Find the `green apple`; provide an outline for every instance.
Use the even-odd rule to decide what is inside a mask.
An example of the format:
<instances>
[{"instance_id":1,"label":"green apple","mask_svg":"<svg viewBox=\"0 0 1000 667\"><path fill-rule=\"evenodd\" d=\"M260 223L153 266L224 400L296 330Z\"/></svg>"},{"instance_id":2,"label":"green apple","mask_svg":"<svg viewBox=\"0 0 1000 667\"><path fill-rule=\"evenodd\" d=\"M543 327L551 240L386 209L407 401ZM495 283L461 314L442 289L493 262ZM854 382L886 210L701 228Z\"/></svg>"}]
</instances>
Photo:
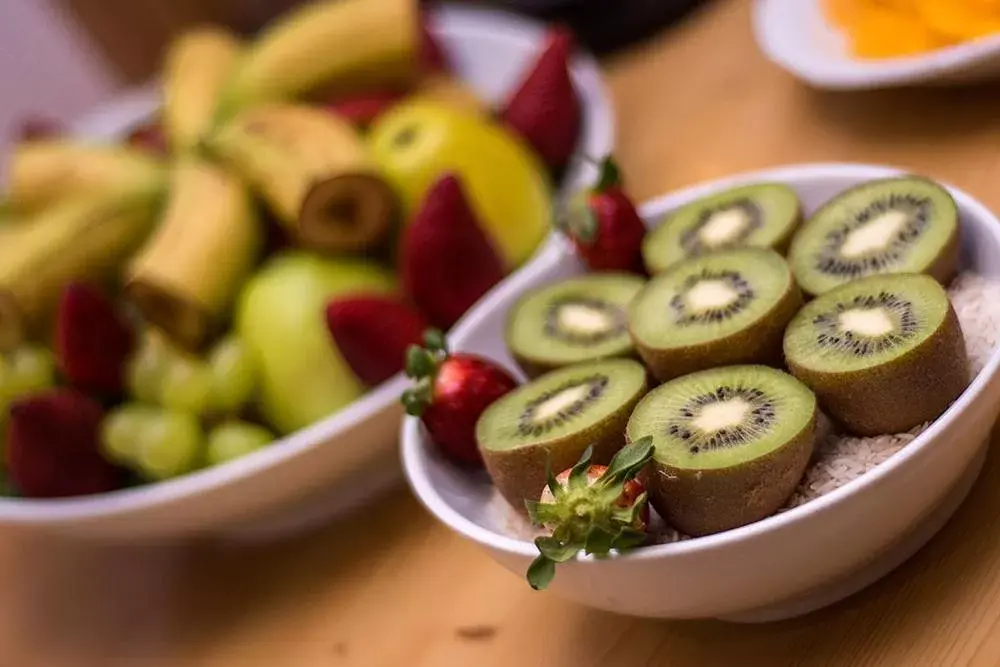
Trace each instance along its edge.
<instances>
[{"instance_id":1,"label":"green apple","mask_svg":"<svg viewBox=\"0 0 1000 667\"><path fill-rule=\"evenodd\" d=\"M359 292L389 293L396 289L394 277L383 268L358 259L326 258L303 252L292 252L273 258L245 285L237 307L236 326L239 337L249 349L259 373L260 405L263 417L282 434L293 432L333 413L362 395L366 389L339 354L325 326L324 309L328 300L344 294Z\"/></svg>"},{"instance_id":2,"label":"green apple","mask_svg":"<svg viewBox=\"0 0 1000 667\"><path fill-rule=\"evenodd\" d=\"M377 118L369 132L373 155L387 181L393 186L402 202L406 218L410 219L431 186L446 173L451 172L458 175L482 224L498 247L510 268L518 266L530 257L549 230L552 217L551 200L553 195L545 167L524 142L491 120L466 110L425 99L419 99L399 104Z\"/></svg>"}]
</instances>

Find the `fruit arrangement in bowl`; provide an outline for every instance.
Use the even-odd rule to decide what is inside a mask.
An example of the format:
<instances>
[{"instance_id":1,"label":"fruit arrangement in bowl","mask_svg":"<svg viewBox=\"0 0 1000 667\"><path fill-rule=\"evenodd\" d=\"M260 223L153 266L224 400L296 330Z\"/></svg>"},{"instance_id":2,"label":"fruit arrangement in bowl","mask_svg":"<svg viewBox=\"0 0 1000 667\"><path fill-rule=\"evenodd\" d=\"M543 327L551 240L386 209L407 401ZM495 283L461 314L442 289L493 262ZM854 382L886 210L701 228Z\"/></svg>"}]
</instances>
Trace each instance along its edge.
<instances>
[{"instance_id":1,"label":"fruit arrangement in bowl","mask_svg":"<svg viewBox=\"0 0 1000 667\"><path fill-rule=\"evenodd\" d=\"M451 357L468 357L522 383L467 382L463 401L452 382L439 408L476 413L462 458L442 440L440 426L421 405L403 426L404 465L412 487L429 509L452 528L485 546L499 562L538 587L602 609L647 616L769 619L803 613L849 595L898 565L945 523L977 476L1000 396L995 378L1000 364L996 323L1000 317L1000 222L967 194L916 175L861 165L808 165L734 177L655 200L640 209L650 231L637 235L613 170L606 169L598 187L566 206L561 217L576 249L535 261L491 296L450 337ZM450 358L437 346L410 354L412 362ZM612 255L601 248L617 248L615 266L600 263Z\"/></svg>"},{"instance_id":2,"label":"fruit arrangement in bowl","mask_svg":"<svg viewBox=\"0 0 1000 667\"><path fill-rule=\"evenodd\" d=\"M173 43L165 59L161 106L154 116L118 142L79 139L54 127L29 127L12 152L4 201L0 335L5 357L6 484L17 501L0 502L0 519L133 535L201 531L299 499L307 492L376 477L369 468L391 468L393 421L400 413L392 378L403 368L404 352L429 324L447 330L479 299L540 249L549 233L553 194L587 142L607 140L603 101L591 63L575 53L572 34L559 27L541 28L486 10L424 10L415 0L316 2L290 12L247 43L217 27L192 30ZM504 62L476 78L484 49ZM248 494L267 474L272 488ZM220 511L204 511L216 493Z\"/></svg>"}]
</instances>

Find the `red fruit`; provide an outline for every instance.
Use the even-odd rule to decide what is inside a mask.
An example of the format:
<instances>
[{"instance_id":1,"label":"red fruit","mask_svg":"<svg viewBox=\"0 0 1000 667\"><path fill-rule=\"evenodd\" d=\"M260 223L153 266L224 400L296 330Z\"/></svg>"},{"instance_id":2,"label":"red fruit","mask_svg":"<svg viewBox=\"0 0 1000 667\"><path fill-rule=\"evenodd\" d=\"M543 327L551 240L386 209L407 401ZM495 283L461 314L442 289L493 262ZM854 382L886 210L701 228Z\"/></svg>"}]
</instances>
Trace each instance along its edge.
<instances>
[{"instance_id":1,"label":"red fruit","mask_svg":"<svg viewBox=\"0 0 1000 667\"><path fill-rule=\"evenodd\" d=\"M422 12L420 22L420 31L417 58L421 70L426 73L451 71L451 67L440 44L430 31L426 14Z\"/></svg>"},{"instance_id":2,"label":"red fruit","mask_svg":"<svg viewBox=\"0 0 1000 667\"><path fill-rule=\"evenodd\" d=\"M56 323L55 351L60 367L70 384L84 391L108 395L117 395L123 393L126 365L135 345L134 331L109 298L96 287L83 283L70 283L62 292Z\"/></svg>"},{"instance_id":3,"label":"red fruit","mask_svg":"<svg viewBox=\"0 0 1000 667\"><path fill-rule=\"evenodd\" d=\"M479 298L504 277L505 269L502 259L480 226L456 176L448 173L430 188L421 206L404 233L400 255L400 274L403 285L411 299L434 326L448 330Z\"/></svg>"},{"instance_id":4,"label":"red fruit","mask_svg":"<svg viewBox=\"0 0 1000 667\"><path fill-rule=\"evenodd\" d=\"M550 531L550 535L534 540L540 553L528 569L527 578L532 588L539 589L546 587L555 574L555 565L575 558L580 551L602 558L614 551L623 552L646 542L649 517L645 488L639 477L653 457L652 438L646 437L628 445L617 453L607 467L590 464L592 451L589 447L575 466L551 479L537 502L527 502L528 514L533 523Z\"/></svg>"},{"instance_id":5,"label":"red fruit","mask_svg":"<svg viewBox=\"0 0 1000 667\"><path fill-rule=\"evenodd\" d=\"M326 308L326 320L328 328L342 356L361 381L370 386L379 384L403 369L408 346L420 344L426 324L421 315L401 300L380 295L359 295L331 301Z\"/></svg>"},{"instance_id":6,"label":"red fruit","mask_svg":"<svg viewBox=\"0 0 1000 667\"><path fill-rule=\"evenodd\" d=\"M397 103L404 97L404 93L396 90L381 90L361 93L332 101L328 106L330 110L343 117L357 127L366 128L381 114Z\"/></svg>"},{"instance_id":7,"label":"red fruit","mask_svg":"<svg viewBox=\"0 0 1000 667\"><path fill-rule=\"evenodd\" d=\"M102 459L99 452L99 428L103 415L101 406L93 399L73 389L52 389L17 401L10 406L10 419L7 429L7 462L10 479L17 490L24 496L44 498L83 495L110 491L119 487L122 481L121 470Z\"/></svg>"},{"instance_id":8,"label":"red fruit","mask_svg":"<svg viewBox=\"0 0 1000 667\"><path fill-rule=\"evenodd\" d=\"M484 410L496 400L516 387L518 383L507 371L490 361L474 355L448 353L441 331L431 330L425 335L426 349L414 346L408 350L406 371L408 376L416 380L415 386L403 393L402 400L408 414L420 417L432 440L446 456L458 463L482 466L482 461L475 435L476 422Z\"/></svg>"},{"instance_id":9,"label":"red fruit","mask_svg":"<svg viewBox=\"0 0 1000 667\"><path fill-rule=\"evenodd\" d=\"M127 141L132 146L152 153L158 155L166 155L170 152L161 126L157 122L152 122L136 128L129 134Z\"/></svg>"},{"instance_id":10,"label":"red fruit","mask_svg":"<svg viewBox=\"0 0 1000 667\"><path fill-rule=\"evenodd\" d=\"M573 33L567 28L555 27L550 32L542 52L530 71L501 110L500 117L503 122L531 144L549 167L558 170L567 164L577 143L581 125L581 114L578 100L570 75L569 64L574 48Z\"/></svg>"},{"instance_id":11,"label":"red fruit","mask_svg":"<svg viewBox=\"0 0 1000 667\"><path fill-rule=\"evenodd\" d=\"M601 164L601 175L596 187L575 199L561 218L559 223L563 230L572 240L581 258L591 271L622 271L643 272L641 248L646 229L633 203L621 188L620 172L610 156Z\"/></svg>"},{"instance_id":12,"label":"red fruit","mask_svg":"<svg viewBox=\"0 0 1000 667\"><path fill-rule=\"evenodd\" d=\"M60 121L44 116L28 116L19 122L16 126L12 134L16 141L28 141L40 139L47 139L59 136L65 133L65 129Z\"/></svg>"}]
</instances>

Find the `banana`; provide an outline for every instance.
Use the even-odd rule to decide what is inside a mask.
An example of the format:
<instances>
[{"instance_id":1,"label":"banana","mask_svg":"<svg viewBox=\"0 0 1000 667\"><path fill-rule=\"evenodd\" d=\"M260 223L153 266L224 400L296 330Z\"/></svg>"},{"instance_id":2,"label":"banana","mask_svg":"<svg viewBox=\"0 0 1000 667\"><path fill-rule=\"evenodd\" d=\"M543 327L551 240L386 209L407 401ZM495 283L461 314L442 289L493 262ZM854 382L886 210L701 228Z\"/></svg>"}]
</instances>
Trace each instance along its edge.
<instances>
[{"instance_id":1,"label":"banana","mask_svg":"<svg viewBox=\"0 0 1000 667\"><path fill-rule=\"evenodd\" d=\"M265 30L247 52L226 89L220 113L225 120L241 109L264 102L294 99L321 87L344 92L357 88L409 81L415 73L416 54L419 30L417 0L320 0L288 13Z\"/></svg>"},{"instance_id":2,"label":"banana","mask_svg":"<svg viewBox=\"0 0 1000 667\"><path fill-rule=\"evenodd\" d=\"M114 278L126 260L140 245L153 228L161 193L154 189L142 193L134 192L127 196L108 194L83 196L59 202L37 215L18 224L0 228L0 349L7 350L20 344L29 333L42 334L62 290L67 283L75 280L102 281Z\"/></svg>"},{"instance_id":3,"label":"banana","mask_svg":"<svg viewBox=\"0 0 1000 667\"><path fill-rule=\"evenodd\" d=\"M262 248L262 230L254 212L250 196L237 178L199 157L189 155L180 157L172 172L170 197L158 229L132 261L127 271L126 290L145 320L164 331L174 342L187 349L197 349L217 329L243 282L253 269Z\"/></svg>"},{"instance_id":4,"label":"banana","mask_svg":"<svg viewBox=\"0 0 1000 667\"><path fill-rule=\"evenodd\" d=\"M486 115L489 111L489 107L475 91L459 79L449 74L434 73L422 77L410 99L423 100L444 104L448 106L469 111L478 115Z\"/></svg>"},{"instance_id":5,"label":"banana","mask_svg":"<svg viewBox=\"0 0 1000 667\"><path fill-rule=\"evenodd\" d=\"M18 215L35 213L61 199L69 199L79 195L116 194L126 196L134 192L143 192L156 187L164 188L166 184L166 171L161 161L142 150L123 146L80 143L57 139L24 141L14 148L8 172L8 200L10 209Z\"/></svg>"},{"instance_id":6,"label":"banana","mask_svg":"<svg viewBox=\"0 0 1000 667\"><path fill-rule=\"evenodd\" d=\"M223 87L231 74L243 48L241 41L236 35L221 27L205 26L188 31L171 43L164 65L163 104L162 117L169 146L176 152L188 151L196 147L201 139L210 129Z\"/></svg>"},{"instance_id":7,"label":"banana","mask_svg":"<svg viewBox=\"0 0 1000 667\"><path fill-rule=\"evenodd\" d=\"M207 140L207 148L240 175L258 191L281 223L306 247L322 252L359 252L377 246L387 237L396 208L393 192L379 176L366 146L352 126L340 117L315 107L280 103L259 106L242 113Z\"/></svg>"}]
</instances>

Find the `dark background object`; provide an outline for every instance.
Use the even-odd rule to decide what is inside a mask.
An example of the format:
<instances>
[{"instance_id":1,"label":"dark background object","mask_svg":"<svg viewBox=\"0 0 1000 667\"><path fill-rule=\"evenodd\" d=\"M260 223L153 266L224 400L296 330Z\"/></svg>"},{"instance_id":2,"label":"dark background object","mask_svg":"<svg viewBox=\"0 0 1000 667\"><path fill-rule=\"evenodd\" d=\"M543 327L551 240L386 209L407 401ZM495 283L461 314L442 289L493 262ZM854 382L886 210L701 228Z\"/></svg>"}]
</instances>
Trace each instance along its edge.
<instances>
[{"instance_id":1,"label":"dark background object","mask_svg":"<svg viewBox=\"0 0 1000 667\"><path fill-rule=\"evenodd\" d=\"M606 54L627 45L645 39L678 20L705 0L487 0L480 3L506 9L547 21L556 21L566 23L574 29L583 45L597 54Z\"/></svg>"}]
</instances>

